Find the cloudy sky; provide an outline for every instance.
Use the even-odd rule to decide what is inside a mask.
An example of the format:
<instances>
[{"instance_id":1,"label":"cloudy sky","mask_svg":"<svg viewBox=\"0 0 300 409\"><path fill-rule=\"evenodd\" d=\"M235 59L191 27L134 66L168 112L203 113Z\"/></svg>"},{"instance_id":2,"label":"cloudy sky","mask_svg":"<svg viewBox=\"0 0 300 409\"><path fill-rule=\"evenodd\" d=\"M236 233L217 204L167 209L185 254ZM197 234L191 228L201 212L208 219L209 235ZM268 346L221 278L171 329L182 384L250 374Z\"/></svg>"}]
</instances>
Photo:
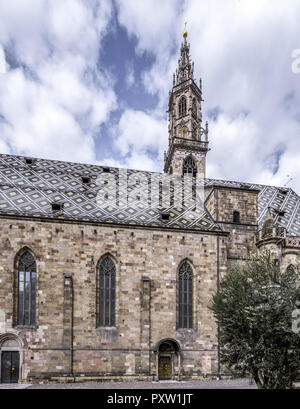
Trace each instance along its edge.
<instances>
[{"instance_id":1,"label":"cloudy sky","mask_svg":"<svg viewBox=\"0 0 300 409\"><path fill-rule=\"evenodd\" d=\"M184 25L187 20L192 59L195 63L195 76L198 84L201 75L203 81L204 102L203 107L204 119L209 121L211 151L207 159L207 171L208 177L278 185L283 186L292 178L288 185L300 193L300 71L297 59L300 54L300 0L262 0L90 0L0 0L0 152L44 158L93 163L147 170L161 171L163 166L163 153L167 148L167 114L168 94L172 85L172 76L177 64Z\"/></svg>"}]
</instances>

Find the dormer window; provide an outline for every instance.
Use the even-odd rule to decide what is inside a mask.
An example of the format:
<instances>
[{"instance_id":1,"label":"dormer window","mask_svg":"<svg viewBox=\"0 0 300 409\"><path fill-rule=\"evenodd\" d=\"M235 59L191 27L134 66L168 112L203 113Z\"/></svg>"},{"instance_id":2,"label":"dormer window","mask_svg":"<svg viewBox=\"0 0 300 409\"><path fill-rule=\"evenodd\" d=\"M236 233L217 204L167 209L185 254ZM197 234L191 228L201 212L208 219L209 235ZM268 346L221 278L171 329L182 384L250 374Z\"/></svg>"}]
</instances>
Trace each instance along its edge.
<instances>
[{"instance_id":1,"label":"dormer window","mask_svg":"<svg viewBox=\"0 0 300 409\"><path fill-rule=\"evenodd\" d=\"M25 161L27 165L30 165L34 164L35 160L31 158L25 158Z\"/></svg>"},{"instance_id":2,"label":"dormer window","mask_svg":"<svg viewBox=\"0 0 300 409\"><path fill-rule=\"evenodd\" d=\"M62 203L52 203L52 211L56 213L58 212L62 212L64 207L64 204Z\"/></svg>"},{"instance_id":3,"label":"dormer window","mask_svg":"<svg viewBox=\"0 0 300 409\"><path fill-rule=\"evenodd\" d=\"M285 215L285 211L284 210L274 209L274 211L279 215L277 216L284 217Z\"/></svg>"},{"instance_id":4,"label":"dormer window","mask_svg":"<svg viewBox=\"0 0 300 409\"><path fill-rule=\"evenodd\" d=\"M166 222L169 221L170 217L170 213L162 213L161 216L162 221Z\"/></svg>"},{"instance_id":5,"label":"dormer window","mask_svg":"<svg viewBox=\"0 0 300 409\"><path fill-rule=\"evenodd\" d=\"M91 178L88 176L82 176L82 183L85 184L89 184L91 182Z\"/></svg>"}]
</instances>

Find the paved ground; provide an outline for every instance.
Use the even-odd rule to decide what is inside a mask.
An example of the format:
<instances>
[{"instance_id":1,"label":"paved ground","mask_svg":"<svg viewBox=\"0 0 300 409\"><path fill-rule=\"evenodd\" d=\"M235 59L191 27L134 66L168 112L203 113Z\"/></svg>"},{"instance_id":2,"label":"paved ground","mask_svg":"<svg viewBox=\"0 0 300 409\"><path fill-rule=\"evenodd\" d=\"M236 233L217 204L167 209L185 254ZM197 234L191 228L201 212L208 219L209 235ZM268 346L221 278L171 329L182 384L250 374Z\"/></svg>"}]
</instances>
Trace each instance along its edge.
<instances>
[{"instance_id":1,"label":"paved ground","mask_svg":"<svg viewBox=\"0 0 300 409\"><path fill-rule=\"evenodd\" d=\"M153 382L92 382L60 384L44 384L24 385L18 384L12 385L0 384L0 389L178 389L252 389L257 389L257 388L254 382L251 386L249 379L223 380L219 381L215 380L192 381L172 382L167 381Z\"/></svg>"},{"instance_id":2,"label":"paved ground","mask_svg":"<svg viewBox=\"0 0 300 409\"><path fill-rule=\"evenodd\" d=\"M0 384L0 390L3 389L26 389L30 386L32 385L24 384Z\"/></svg>"}]
</instances>

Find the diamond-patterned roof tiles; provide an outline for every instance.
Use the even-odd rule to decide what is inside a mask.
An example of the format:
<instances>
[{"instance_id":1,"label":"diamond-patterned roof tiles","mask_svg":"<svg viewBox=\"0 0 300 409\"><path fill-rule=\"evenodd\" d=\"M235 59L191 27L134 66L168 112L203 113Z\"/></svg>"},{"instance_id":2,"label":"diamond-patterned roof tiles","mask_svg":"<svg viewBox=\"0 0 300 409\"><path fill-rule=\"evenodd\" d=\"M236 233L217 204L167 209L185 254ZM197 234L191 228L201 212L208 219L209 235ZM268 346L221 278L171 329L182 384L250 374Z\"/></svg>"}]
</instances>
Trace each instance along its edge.
<instances>
[{"instance_id":1,"label":"diamond-patterned roof tiles","mask_svg":"<svg viewBox=\"0 0 300 409\"><path fill-rule=\"evenodd\" d=\"M72 163L53 160L33 159L31 164L26 164L26 158L20 156L0 154L0 214L45 218L57 218L69 220L86 221L115 224L122 224L198 230L221 231L220 227L214 222L206 209L195 212L192 206L179 208L174 206L165 209L160 206L156 208L143 206L137 197L136 201L131 198L127 206L115 207L100 205L96 200L99 189L96 178L108 168L94 165ZM300 197L291 189L269 186L211 179L205 179L205 187L219 186L252 189L259 190L258 199L258 215L259 227L262 227L268 208L274 209L275 220L280 226L285 227L290 235L300 236ZM138 171L143 177L141 189L147 191L149 178L158 181L161 175L157 173ZM53 212L51 203L64 203L63 211L58 213ZM82 180L83 175L90 177L90 183L84 184ZM119 170L115 168L109 168L110 174L114 175ZM168 218L163 221L162 216L162 211L168 213Z\"/></svg>"},{"instance_id":2,"label":"diamond-patterned roof tiles","mask_svg":"<svg viewBox=\"0 0 300 409\"><path fill-rule=\"evenodd\" d=\"M116 224L199 230L221 231L220 227L215 223L205 208L194 211L194 207L184 207L180 208L173 206L166 208L159 206L155 208L143 205L138 197L136 201L131 196L126 206L114 207L106 204L104 199L97 196L100 188L96 180L107 168L99 166L40 159L33 159L32 164L26 164L26 158L19 156L0 154L0 214L13 215L42 218L57 218L61 219ZM143 175L141 189L147 192L149 178L159 181L161 175L157 173L139 172ZM63 211L53 211L52 203L63 203ZM90 179L90 183L84 185L82 177L87 175ZM115 175L119 170L115 168L109 168L110 175ZM163 221L162 212L168 213L168 218ZM127 189L133 191L136 186L131 186ZM108 183L107 187L108 191L111 187ZM136 171L129 170L132 174Z\"/></svg>"}]
</instances>

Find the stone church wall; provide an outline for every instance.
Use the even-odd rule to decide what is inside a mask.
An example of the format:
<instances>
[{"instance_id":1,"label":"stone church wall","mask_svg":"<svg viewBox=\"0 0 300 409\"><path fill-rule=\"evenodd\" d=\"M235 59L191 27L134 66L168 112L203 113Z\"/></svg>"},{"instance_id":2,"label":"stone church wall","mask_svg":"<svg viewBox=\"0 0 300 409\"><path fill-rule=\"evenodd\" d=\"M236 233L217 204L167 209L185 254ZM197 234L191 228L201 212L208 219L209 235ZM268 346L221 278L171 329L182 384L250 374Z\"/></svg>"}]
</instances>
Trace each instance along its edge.
<instances>
[{"instance_id":1,"label":"stone church wall","mask_svg":"<svg viewBox=\"0 0 300 409\"><path fill-rule=\"evenodd\" d=\"M206 207L216 222L220 224L223 230L230 233L226 241L227 246L226 257L228 261L228 270L237 263L239 263L249 258L251 253L255 250L255 236L257 229L257 191L250 190L225 188L215 187L206 200ZM239 212L240 218L240 223L234 223L233 218L234 211Z\"/></svg>"},{"instance_id":2,"label":"stone church wall","mask_svg":"<svg viewBox=\"0 0 300 409\"><path fill-rule=\"evenodd\" d=\"M0 219L0 333L13 332L25 340L22 367L22 380L69 374L72 370L75 375L122 376L156 376L156 357L153 349L160 339L169 338L177 340L182 348L181 371L183 378L215 373L217 369L217 350L216 327L212 313L208 308L217 285L217 235L213 233L196 233L172 230L166 231L142 228L131 228L57 222ZM24 248L30 249L36 257L37 269L37 309L36 328L27 329L15 327L14 306L17 253ZM116 263L116 328L97 328L96 297L97 270L98 262L104 254L110 254ZM194 271L194 329L176 330L177 274L179 264L186 259L191 263ZM226 259L221 259L220 264L220 275L226 272ZM225 239L220 237L220 254L225 253ZM68 284L73 286L73 299Z\"/></svg>"}]
</instances>

